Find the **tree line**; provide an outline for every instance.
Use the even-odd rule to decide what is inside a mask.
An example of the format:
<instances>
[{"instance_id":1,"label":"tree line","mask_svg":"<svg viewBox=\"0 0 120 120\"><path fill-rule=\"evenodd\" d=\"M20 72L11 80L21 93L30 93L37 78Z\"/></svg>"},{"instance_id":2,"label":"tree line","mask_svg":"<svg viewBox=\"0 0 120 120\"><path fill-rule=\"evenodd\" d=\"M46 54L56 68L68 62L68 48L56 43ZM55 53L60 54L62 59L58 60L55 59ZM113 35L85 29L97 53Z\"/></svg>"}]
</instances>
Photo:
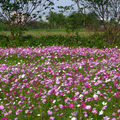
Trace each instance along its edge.
<instances>
[{"instance_id":1,"label":"tree line","mask_svg":"<svg viewBox=\"0 0 120 120\"><path fill-rule=\"evenodd\" d=\"M77 12L73 12L69 15L67 16L62 13L58 13L54 12L51 11L46 17L46 20L42 20L36 21L38 20L32 20L27 23L25 28L30 30L35 29L65 29L65 28L67 29L68 28L73 30L83 28L91 28L96 25L98 26L102 24L101 23L98 19L97 15L95 13L81 14L81 15ZM7 29L1 21L0 23L0 27L1 25L0 30L2 31L6 31Z\"/></svg>"},{"instance_id":2,"label":"tree line","mask_svg":"<svg viewBox=\"0 0 120 120\"><path fill-rule=\"evenodd\" d=\"M73 30L73 31L78 29L85 28L91 30L95 30L103 26L103 21L101 20L99 20L99 18L95 12L85 13L87 14L81 14L76 11L73 12L67 16L62 13L57 13L52 11L51 10L47 16L46 15L46 20L31 20L28 22L27 23L25 27L26 30L41 29L69 29ZM8 31L8 30L1 21L0 23L0 31ZM113 25L113 20L109 21L110 26L112 23Z\"/></svg>"},{"instance_id":3,"label":"tree line","mask_svg":"<svg viewBox=\"0 0 120 120\"><path fill-rule=\"evenodd\" d=\"M93 25L94 27L97 23L97 27L98 26L102 25L100 21L98 19L97 15L95 13L81 14L81 15L77 12L72 12L70 15L66 16L62 13L58 13L54 12L51 11L46 17L46 20L34 21L35 20L28 22L28 25L27 23L26 28L31 29L70 29L74 31L74 30L84 28L88 28L88 29L93 28Z\"/></svg>"},{"instance_id":4,"label":"tree line","mask_svg":"<svg viewBox=\"0 0 120 120\"><path fill-rule=\"evenodd\" d=\"M41 14L44 10L48 9L51 11L54 9L54 2L51 0L0 0L0 20L5 27L10 31L12 39L14 39L16 35L18 37L22 35L22 32L29 23L34 24L36 22L41 28L46 27L45 26L50 28L48 29L57 28L63 28L65 27L68 31L70 30L74 31L79 28L81 27L90 28L97 30L99 29L101 24L103 27L104 36L106 37L107 41L111 44L115 42L116 40L120 38L120 1L118 0L72 0L78 8L78 11L73 13L66 17L61 13L65 11L74 8L74 5L62 7L64 6L58 6L61 12L60 14L54 13L55 12L50 12L48 16L47 15L48 24L43 21L36 21L36 20L41 18ZM89 11L91 13L85 14L84 12L85 9ZM34 19L34 22L30 21Z\"/></svg>"}]
</instances>

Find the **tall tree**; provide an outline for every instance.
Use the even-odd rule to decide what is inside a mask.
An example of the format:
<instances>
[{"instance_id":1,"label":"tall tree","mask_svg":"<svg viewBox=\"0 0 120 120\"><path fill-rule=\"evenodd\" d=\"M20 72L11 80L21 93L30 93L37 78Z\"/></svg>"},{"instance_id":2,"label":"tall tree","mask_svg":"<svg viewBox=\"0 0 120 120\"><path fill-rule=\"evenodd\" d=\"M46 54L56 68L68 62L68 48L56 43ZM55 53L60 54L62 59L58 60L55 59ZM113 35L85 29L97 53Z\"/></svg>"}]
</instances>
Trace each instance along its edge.
<instances>
[{"instance_id":1,"label":"tall tree","mask_svg":"<svg viewBox=\"0 0 120 120\"><path fill-rule=\"evenodd\" d=\"M98 17L95 12L91 12L85 15L85 20L84 18L85 22L84 20L85 24L85 27L89 30L94 30L95 31L99 29L100 25L100 19L99 21Z\"/></svg>"},{"instance_id":2,"label":"tall tree","mask_svg":"<svg viewBox=\"0 0 120 120\"><path fill-rule=\"evenodd\" d=\"M106 36L109 43L113 44L120 36L119 32L120 30L120 24L119 26L120 20L120 0L71 0L74 1L76 3L80 11L81 9L81 7L89 9L91 11L95 12L97 15L100 21L101 20L103 23L103 24L105 32L105 36ZM110 20L112 20L112 24L110 24Z\"/></svg>"},{"instance_id":3,"label":"tall tree","mask_svg":"<svg viewBox=\"0 0 120 120\"><path fill-rule=\"evenodd\" d=\"M79 29L84 27L84 14L81 14L77 12L72 12L68 17L67 15L66 22L66 29L69 33L71 29L72 32L76 32L78 28Z\"/></svg>"},{"instance_id":4,"label":"tall tree","mask_svg":"<svg viewBox=\"0 0 120 120\"><path fill-rule=\"evenodd\" d=\"M48 21L49 21L49 23L52 29L53 28L60 28L64 27L65 23L65 15L64 17L63 13L58 13L50 11L48 16L46 16Z\"/></svg>"},{"instance_id":5,"label":"tall tree","mask_svg":"<svg viewBox=\"0 0 120 120\"><path fill-rule=\"evenodd\" d=\"M0 18L2 19L0 19L2 23L6 26L9 31L10 31L12 38L17 35L20 36L27 22L28 22L33 19L37 19L41 17L40 15L43 11L44 10L48 9L46 8L51 8L49 7L55 4L51 1L53 0L0 0Z\"/></svg>"}]
</instances>

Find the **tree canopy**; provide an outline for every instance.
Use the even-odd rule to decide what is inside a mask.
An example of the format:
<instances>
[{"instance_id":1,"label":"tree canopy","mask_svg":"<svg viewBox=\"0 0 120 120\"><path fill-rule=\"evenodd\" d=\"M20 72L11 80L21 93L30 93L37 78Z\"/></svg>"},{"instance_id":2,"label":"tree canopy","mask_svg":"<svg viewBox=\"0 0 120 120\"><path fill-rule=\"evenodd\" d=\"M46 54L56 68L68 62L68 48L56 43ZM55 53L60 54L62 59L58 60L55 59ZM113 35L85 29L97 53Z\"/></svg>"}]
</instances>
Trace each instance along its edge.
<instances>
[{"instance_id":1,"label":"tree canopy","mask_svg":"<svg viewBox=\"0 0 120 120\"><path fill-rule=\"evenodd\" d=\"M14 37L16 35L21 35L22 29L23 31L25 24L26 26L26 23L33 19L36 19L41 18L40 14L45 10L49 8L50 9L54 9L50 6L54 5L53 1L51 0L0 0L0 15L1 21L7 28L11 33L11 36Z\"/></svg>"},{"instance_id":2,"label":"tree canopy","mask_svg":"<svg viewBox=\"0 0 120 120\"><path fill-rule=\"evenodd\" d=\"M120 30L120 24L119 26L120 20L120 0L71 0L74 1L77 5L80 12L83 8L89 9L88 10L93 12L96 13L96 14L98 17L100 21L101 19L105 32L108 42L112 43L117 39L120 37L120 34L118 34ZM112 24L109 23L112 22Z\"/></svg>"}]
</instances>

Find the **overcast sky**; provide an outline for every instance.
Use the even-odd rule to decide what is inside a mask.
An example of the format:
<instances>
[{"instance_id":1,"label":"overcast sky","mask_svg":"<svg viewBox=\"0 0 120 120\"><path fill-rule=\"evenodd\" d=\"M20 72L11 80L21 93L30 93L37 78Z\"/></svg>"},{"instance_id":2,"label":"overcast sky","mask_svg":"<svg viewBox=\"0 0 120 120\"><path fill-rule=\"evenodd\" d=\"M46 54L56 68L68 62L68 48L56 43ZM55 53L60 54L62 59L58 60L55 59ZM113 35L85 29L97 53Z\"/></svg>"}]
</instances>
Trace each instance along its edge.
<instances>
[{"instance_id":1,"label":"overcast sky","mask_svg":"<svg viewBox=\"0 0 120 120\"><path fill-rule=\"evenodd\" d=\"M72 0L58 0L60 1L54 0L57 5L62 5L63 6L70 5L74 3Z\"/></svg>"},{"instance_id":2,"label":"overcast sky","mask_svg":"<svg viewBox=\"0 0 120 120\"><path fill-rule=\"evenodd\" d=\"M54 0L55 2L55 6L69 6L73 4L74 4L76 3L71 0L58 0L60 1ZM75 10L77 10L77 6L75 6Z\"/></svg>"},{"instance_id":3,"label":"overcast sky","mask_svg":"<svg viewBox=\"0 0 120 120\"><path fill-rule=\"evenodd\" d=\"M76 4L71 0L58 0L60 1L54 0L55 5L55 9L54 12L59 12L59 9L58 11L57 6L69 6L73 4ZM67 12L63 14L66 15L70 14L70 11L67 11ZM77 11L77 6L73 7L75 8L74 11ZM47 15L49 12L49 10L47 10L46 13ZM45 16L41 17L44 19L45 19Z\"/></svg>"}]
</instances>

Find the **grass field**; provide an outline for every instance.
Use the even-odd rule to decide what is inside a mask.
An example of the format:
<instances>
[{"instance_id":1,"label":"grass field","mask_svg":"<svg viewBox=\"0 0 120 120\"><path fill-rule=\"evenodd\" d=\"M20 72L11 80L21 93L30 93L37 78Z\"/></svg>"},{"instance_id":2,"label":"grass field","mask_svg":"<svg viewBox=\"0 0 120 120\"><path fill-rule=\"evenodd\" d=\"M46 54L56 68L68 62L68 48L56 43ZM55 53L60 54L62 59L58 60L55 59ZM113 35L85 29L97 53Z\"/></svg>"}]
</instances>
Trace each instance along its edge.
<instances>
[{"instance_id":1,"label":"grass field","mask_svg":"<svg viewBox=\"0 0 120 120\"><path fill-rule=\"evenodd\" d=\"M102 49L83 47L79 47L73 48L61 46L57 46L53 46L39 47L32 47L4 48L0 48L0 119L3 120L120 120L120 54L120 50L116 48L107 49Z\"/></svg>"},{"instance_id":2,"label":"grass field","mask_svg":"<svg viewBox=\"0 0 120 120\"><path fill-rule=\"evenodd\" d=\"M45 35L61 35L65 36L68 35L68 34L65 29L55 29L47 30L35 29L33 30L25 31L23 35L31 35L35 37L39 37ZM79 29L81 30L78 30L79 35L84 36L85 36L85 37L90 35L94 33L93 32L89 32L84 29ZM2 31L1 34L8 35L10 35L10 32L6 31ZM76 33L71 33L69 34L73 35Z\"/></svg>"}]
</instances>

